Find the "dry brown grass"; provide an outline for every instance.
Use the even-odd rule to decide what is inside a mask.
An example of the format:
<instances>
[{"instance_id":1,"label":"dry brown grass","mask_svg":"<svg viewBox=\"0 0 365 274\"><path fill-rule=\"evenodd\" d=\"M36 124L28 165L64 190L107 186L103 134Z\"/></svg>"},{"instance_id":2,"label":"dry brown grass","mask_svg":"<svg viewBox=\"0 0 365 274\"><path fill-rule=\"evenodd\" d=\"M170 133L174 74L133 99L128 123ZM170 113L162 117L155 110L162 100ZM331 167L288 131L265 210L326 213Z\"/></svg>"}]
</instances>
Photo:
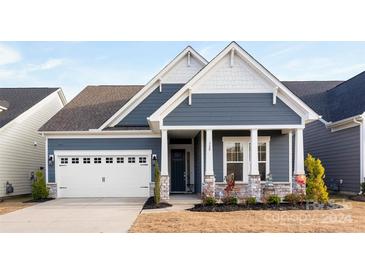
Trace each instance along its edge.
<instances>
[{"instance_id":1,"label":"dry brown grass","mask_svg":"<svg viewBox=\"0 0 365 274\"><path fill-rule=\"evenodd\" d=\"M0 201L0 215L1 215L15 211L35 204L32 203L22 203L31 199L31 197L29 196L20 196L18 197L13 197L5 199L2 201Z\"/></svg>"},{"instance_id":2,"label":"dry brown grass","mask_svg":"<svg viewBox=\"0 0 365 274\"><path fill-rule=\"evenodd\" d=\"M167 233L172 232L365 232L365 203L361 202L346 202L339 203L344 205L344 209L328 210L302 211L298 210L288 211L241 211L221 213L206 213L185 211L175 212L151 213L141 213L131 228L129 232L163 232Z\"/></svg>"}]
</instances>

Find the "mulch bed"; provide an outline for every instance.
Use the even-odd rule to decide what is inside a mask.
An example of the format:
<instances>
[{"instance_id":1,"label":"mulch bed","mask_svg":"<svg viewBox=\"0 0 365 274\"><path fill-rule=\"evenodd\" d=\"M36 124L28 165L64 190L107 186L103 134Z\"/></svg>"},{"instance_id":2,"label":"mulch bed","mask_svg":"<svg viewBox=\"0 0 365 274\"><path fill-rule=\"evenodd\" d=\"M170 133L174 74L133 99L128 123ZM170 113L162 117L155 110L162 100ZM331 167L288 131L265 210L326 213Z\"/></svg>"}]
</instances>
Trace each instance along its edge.
<instances>
[{"instance_id":1,"label":"mulch bed","mask_svg":"<svg viewBox=\"0 0 365 274\"><path fill-rule=\"evenodd\" d=\"M56 199L54 198L48 198L44 199L40 199L36 200L32 199L27 201L22 202L24 203L41 203L45 202Z\"/></svg>"},{"instance_id":2,"label":"mulch bed","mask_svg":"<svg viewBox=\"0 0 365 274\"><path fill-rule=\"evenodd\" d=\"M354 201L365 202L365 195L357 195L353 196L350 196L349 199Z\"/></svg>"},{"instance_id":3,"label":"mulch bed","mask_svg":"<svg viewBox=\"0 0 365 274\"><path fill-rule=\"evenodd\" d=\"M213 206L204 205L202 204L197 204L192 208L187 210L198 212L228 212L235 211L256 210L274 210L278 211L297 210L328 210L342 208L344 207L335 203L325 205L319 204L310 203L293 205L288 203L282 203L278 205L257 203L258 204L250 205L241 204L235 205L217 204Z\"/></svg>"},{"instance_id":4,"label":"mulch bed","mask_svg":"<svg viewBox=\"0 0 365 274\"><path fill-rule=\"evenodd\" d=\"M145 203L143 207L143 210L148 209L158 209L165 208L173 206L172 205L168 203L162 202L158 204L155 204L154 199L154 197L149 197L147 201Z\"/></svg>"}]
</instances>

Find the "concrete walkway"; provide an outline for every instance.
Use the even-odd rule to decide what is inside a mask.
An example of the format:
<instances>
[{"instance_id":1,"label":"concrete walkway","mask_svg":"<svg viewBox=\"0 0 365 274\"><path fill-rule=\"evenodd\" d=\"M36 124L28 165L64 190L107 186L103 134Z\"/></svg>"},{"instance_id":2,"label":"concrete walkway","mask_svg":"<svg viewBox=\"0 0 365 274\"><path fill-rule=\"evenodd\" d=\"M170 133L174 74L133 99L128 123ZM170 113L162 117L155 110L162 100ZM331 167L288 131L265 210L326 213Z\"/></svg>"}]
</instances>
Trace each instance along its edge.
<instances>
[{"instance_id":1,"label":"concrete walkway","mask_svg":"<svg viewBox=\"0 0 365 274\"><path fill-rule=\"evenodd\" d=\"M192 208L196 204L202 203L201 202L201 200L200 195L196 194L170 194L170 198L168 202L173 206L159 209L147 209L142 211L142 213L155 213L177 211L183 211Z\"/></svg>"},{"instance_id":2,"label":"concrete walkway","mask_svg":"<svg viewBox=\"0 0 365 274\"><path fill-rule=\"evenodd\" d=\"M81 198L77 199L74 198L70 199L59 199L39 204L0 216L0 232L49 232L53 233L72 232L127 232L140 212L146 199L144 198Z\"/></svg>"}]
</instances>

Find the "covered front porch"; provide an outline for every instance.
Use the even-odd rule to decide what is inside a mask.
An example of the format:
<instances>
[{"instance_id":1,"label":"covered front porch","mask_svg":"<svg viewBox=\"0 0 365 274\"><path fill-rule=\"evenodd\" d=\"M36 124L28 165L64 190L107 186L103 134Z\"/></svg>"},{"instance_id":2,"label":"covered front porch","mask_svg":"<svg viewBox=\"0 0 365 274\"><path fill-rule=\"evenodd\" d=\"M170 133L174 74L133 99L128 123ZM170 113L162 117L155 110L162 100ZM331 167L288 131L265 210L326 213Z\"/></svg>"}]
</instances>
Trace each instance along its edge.
<instances>
[{"instance_id":1,"label":"covered front porch","mask_svg":"<svg viewBox=\"0 0 365 274\"><path fill-rule=\"evenodd\" d=\"M161 198L168 201L170 194L195 193L200 194L204 197L221 197L224 193L227 175L234 174L236 184L235 191L236 195L242 198L255 196L260 201L266 186L274 193L282 197L291 192L299 186L295 182L295 178L304 176L303 131L303 126L297 126L292 128L278 128L280 127L231 129L221 128L200 128L161 130Z\"/></svg>"}]
</instances>

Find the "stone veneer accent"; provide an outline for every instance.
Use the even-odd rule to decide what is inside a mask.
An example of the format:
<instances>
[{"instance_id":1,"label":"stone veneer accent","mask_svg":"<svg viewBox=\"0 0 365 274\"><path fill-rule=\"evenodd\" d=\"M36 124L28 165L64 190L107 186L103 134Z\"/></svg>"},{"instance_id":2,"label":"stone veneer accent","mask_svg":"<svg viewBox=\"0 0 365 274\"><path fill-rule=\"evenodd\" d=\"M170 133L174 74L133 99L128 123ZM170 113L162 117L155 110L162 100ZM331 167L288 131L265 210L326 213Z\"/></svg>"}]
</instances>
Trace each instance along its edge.
<instances>
[{"instance_id":1,"label":"stone veneer accent","mask_svg":"<svg viewBox=\"0 0 365 274\"><path fill-rule=\"evenodd\" d=\"M169 200L170 188L170 179L168 175L161 175L160 178L160 196L161 200Z\"/></svg>"},{"instance_id":2,"label":"stone veneer accent","mask_svg":"<svg viewBox=\"0 0 365 274\"><path fill-rule=\"evenodd\" d=\"M202 188L202 194L203 198L206 197L214 197L215 195L215 176L213 175L205 175L204 180L204 182Z\"/></svg>"},{"instance_id":3,"label":"stone veneer accent","mask_svg":"<svg viewBox=\"0 0 365 274\"><path fill-rule=\"evenodd\" d=\"M49 183L46 185L49 190L49 197L53 198L57 198L57 184L53 183Z\"/></svg>"},{"instance_id":4,"label":"stone veneer accent","mask_svg":"<svg viewBox=\"0 0 365 274\"><path fill-rule=\"evenodd\" d=\"M262 189L261 186L261 182L260 175L249 175L249 183L248 183L250 190L249 188L250 196L253 197L257 197L255 198L259 201L261 201L262 193L261 194Z\"/></svg>"},{"instance_id":5,"label":"stone veneer accent","mask_svg":"<svg viewBox=\"0 0 365 274\"><path fill-rule=\"evenodd\" d=\"M260 190L260 197L264 197L266 196L275 194L283 198L288 194L290 194L291 190L290 185L289 183L275 183L274 182L272 186L266 186L265 182L261 182ZM234 191L239 199L243 199L252 196L251 188L250 188L249 184L246 183L242 184L238 184L236 183L234 190ZM223 197L226 184L224 183L216 183L215 186L215 196L216 198Z\"/></svg>"}]
</instances>

